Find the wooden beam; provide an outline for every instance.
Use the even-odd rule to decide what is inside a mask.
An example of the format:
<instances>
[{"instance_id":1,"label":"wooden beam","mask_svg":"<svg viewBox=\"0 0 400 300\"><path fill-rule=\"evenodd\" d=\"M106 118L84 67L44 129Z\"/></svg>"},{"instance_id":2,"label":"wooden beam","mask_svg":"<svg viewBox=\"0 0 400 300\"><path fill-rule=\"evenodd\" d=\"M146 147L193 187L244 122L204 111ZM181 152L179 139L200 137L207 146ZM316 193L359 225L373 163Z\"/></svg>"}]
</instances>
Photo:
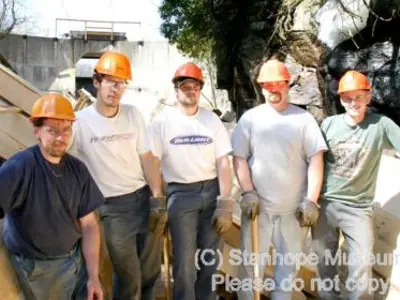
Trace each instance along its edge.
<instances>
[{"instance_id":1,"label":"wooden beam","mask_svg":"<svg viewBox=\"0 0 400 300\"><path fill-rule=\"evenodd\" d=\"M10 158L13 155L19 151L25 149L25 146L1 130L0 131L0 156L6 159Z\"/></svg>"},{"instance_id":2,"label":"wooden beam","mask_svg":"<svg viewBox=\"0 0 400 300\"><path fill-rule=\"evenodd\" d=\"M37 143L37 141L33 133L33 125L29 122L28 118L18 113L13 114L2 114L0 118L0 127L2 131L20 144L22 144L24 148L28 147Z\"/></svg>"},{"instance_id":3,"label":"wooden beam","mask_svg":"<svg viewBox=\"0 0 400 300\"><path fill-rule=\"evenodd\" d=\"M23 111L18 107L14 106L10 106L8 107L0 107L0 114L5 113L20 113L18 112Z\"/></svg>"},{"instance_id":4,"label":"wooden beam","mask_svg":"<svg viewBox=\"0 0 400 300\"><path fill-rule=\"evenodd\" d=\"M10 260L10 256L1 239L0 240L0 283L1 281L0 288L0 296L2 300L15 300L24 299L24 298L19 282L17 278L16 273L12 265ZM3 231L3 220L0 220L0 228L1 234Z\"/></svg>"},{"instance_id":5,"label":"wooden beam","mask_svg":"<svg viewBox=\"0 0 400 300\"><path fill-rule=\"evenodd\" d=\"M28 82L2 65L0 63L0 96L10 102L14 105L20 108L24 111L29 114L31 113L31 109L33 104L41 94L41 91L36 88Z\"/></svg>"}]
</instances>

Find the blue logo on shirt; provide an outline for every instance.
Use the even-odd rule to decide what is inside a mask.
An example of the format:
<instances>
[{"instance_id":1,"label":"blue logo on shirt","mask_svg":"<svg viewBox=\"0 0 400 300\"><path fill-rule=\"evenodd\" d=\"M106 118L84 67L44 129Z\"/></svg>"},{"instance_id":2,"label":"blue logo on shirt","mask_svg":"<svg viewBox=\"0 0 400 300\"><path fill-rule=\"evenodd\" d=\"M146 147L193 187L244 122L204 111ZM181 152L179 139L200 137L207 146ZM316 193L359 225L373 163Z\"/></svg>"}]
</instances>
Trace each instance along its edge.
<instances>
[{"instance_id":1,"label":"blue logo on shirt","mask_svg":"<svg viewBox=\"0 0 400 300\"><path fill-rule=\"evenodd\" d=\"M170 140L170 144L175 145L205 145L210 144L214 141L213 140L211 137L199 135L191 135L187 136L179 136L174 138Z\"/></svg>"}]
</instances>

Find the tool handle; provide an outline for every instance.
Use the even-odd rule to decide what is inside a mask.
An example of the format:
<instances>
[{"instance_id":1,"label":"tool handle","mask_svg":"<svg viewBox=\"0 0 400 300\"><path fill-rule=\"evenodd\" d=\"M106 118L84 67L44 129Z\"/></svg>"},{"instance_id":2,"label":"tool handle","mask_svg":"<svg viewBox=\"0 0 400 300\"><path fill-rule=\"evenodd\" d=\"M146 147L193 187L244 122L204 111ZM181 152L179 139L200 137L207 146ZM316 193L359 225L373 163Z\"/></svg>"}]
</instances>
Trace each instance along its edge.
<instances>
[{"instance_id":1,"label":"tool handle","mask_svg":"<svg viewBox=\"0 0 400 300\"><path fill-rule=\"evenodd\" d=\"M259 237L258 230L259 232L258 221L258 215L253 219L251 221L251 225L252 245L252 251L254 256L255 254L256 260L254 266L254 280L258 279L260 277L258 261L259 261L259 245L258 241ZM260 300L260 292L257 288L253 290L254 296L254 300Z\"/></svg>"},{"instance_id":2,"label":"tool handle","mask_svg":"<svg viewBox=\"0 0 400 300\"><path fill-rule=\"evenodd\" d=\"M169 235L168 230L163 237L163 250L164 264L165 280L166 296L166 300L170 300L172 299L171 294L171 285L170 274L169 269L170 271L169 248Z\"/></svg>"}]
</instances>

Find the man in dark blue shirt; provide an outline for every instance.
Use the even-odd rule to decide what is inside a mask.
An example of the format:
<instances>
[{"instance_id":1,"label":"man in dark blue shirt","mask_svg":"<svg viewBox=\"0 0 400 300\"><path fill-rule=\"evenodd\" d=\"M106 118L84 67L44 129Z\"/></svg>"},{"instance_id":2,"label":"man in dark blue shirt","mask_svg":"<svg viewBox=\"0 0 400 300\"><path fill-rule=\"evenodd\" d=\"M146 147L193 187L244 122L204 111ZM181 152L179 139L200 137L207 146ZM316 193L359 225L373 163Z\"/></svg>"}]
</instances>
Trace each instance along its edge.
<instances>
[{"instance_id":1,"label":"man in dark blue shirt","mask_svg":"<svg viewBox=\"0 0 400 300\"><path fill-rule=\"evenodd\" d=\"M58 94L46 94L35 102L30 119L34 127L34 133L38 140L38 144L16 154L5 162L0 168L0 218L5 218L3 237L26 298L30 300L65 299L103 299L103 294L99 278L99 259L100 239L99 226L94 211L104 202L104 198L83 162L65 152L72 135L72 124L75 119L73 109L68 99Z\"/></svg>"}]
</instances>

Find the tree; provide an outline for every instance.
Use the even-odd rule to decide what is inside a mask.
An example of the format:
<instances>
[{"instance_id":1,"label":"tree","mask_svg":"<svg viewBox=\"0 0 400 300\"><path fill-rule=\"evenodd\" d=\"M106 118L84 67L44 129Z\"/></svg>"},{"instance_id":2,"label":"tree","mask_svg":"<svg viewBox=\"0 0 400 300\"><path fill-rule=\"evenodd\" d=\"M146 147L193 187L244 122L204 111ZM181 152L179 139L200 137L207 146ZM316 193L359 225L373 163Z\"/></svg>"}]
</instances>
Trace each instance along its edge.
<instances>
[{"instance_id":1,"label":"tree","mask_svg":"<svg viewBox=\"0 0 400 300\"><path fill-rule=\"evenodd\" d=\"M17 26L25 22L27 18L19 16L17 9L17 7L18 3L14 0L1 0L0 5L0 39L2 39L6 36Z\"/></svg>"},{"instance_id":2,"label":"tree","mask_svg":"<svg viewBox=\"0 0 400 300\"><path fill-rule=\"evenodd\" d=\"M161 31L170 42L175 44L178 50L198 62L202 67L205 77L207 77L212 87L211 92L211 99L204 97L214 109L220 106L218 102L216 92L214 88L216 84L216 76L215 61L212 49L214 45L213 27L215 23L212 14L212 1L208 0L164 0L159 9L160 15L163 20L161 27Z\"/></svg>"},{"instance_id":3,"label":"tree","mask_svg":"<svg viewBox=\"0 0 400 300\"><path fill-rule=\"evenodd\" d=\"M161 31L166 38L171 42L175 44L178 49L183 53L195 59L202 60L206 60L211 57L211 51L213 43L212 32L212 21L209 3L207 0L163 0L163 1L159 9L160 15L163 20L161 27Z\"/></svg>"}]
</instances>

